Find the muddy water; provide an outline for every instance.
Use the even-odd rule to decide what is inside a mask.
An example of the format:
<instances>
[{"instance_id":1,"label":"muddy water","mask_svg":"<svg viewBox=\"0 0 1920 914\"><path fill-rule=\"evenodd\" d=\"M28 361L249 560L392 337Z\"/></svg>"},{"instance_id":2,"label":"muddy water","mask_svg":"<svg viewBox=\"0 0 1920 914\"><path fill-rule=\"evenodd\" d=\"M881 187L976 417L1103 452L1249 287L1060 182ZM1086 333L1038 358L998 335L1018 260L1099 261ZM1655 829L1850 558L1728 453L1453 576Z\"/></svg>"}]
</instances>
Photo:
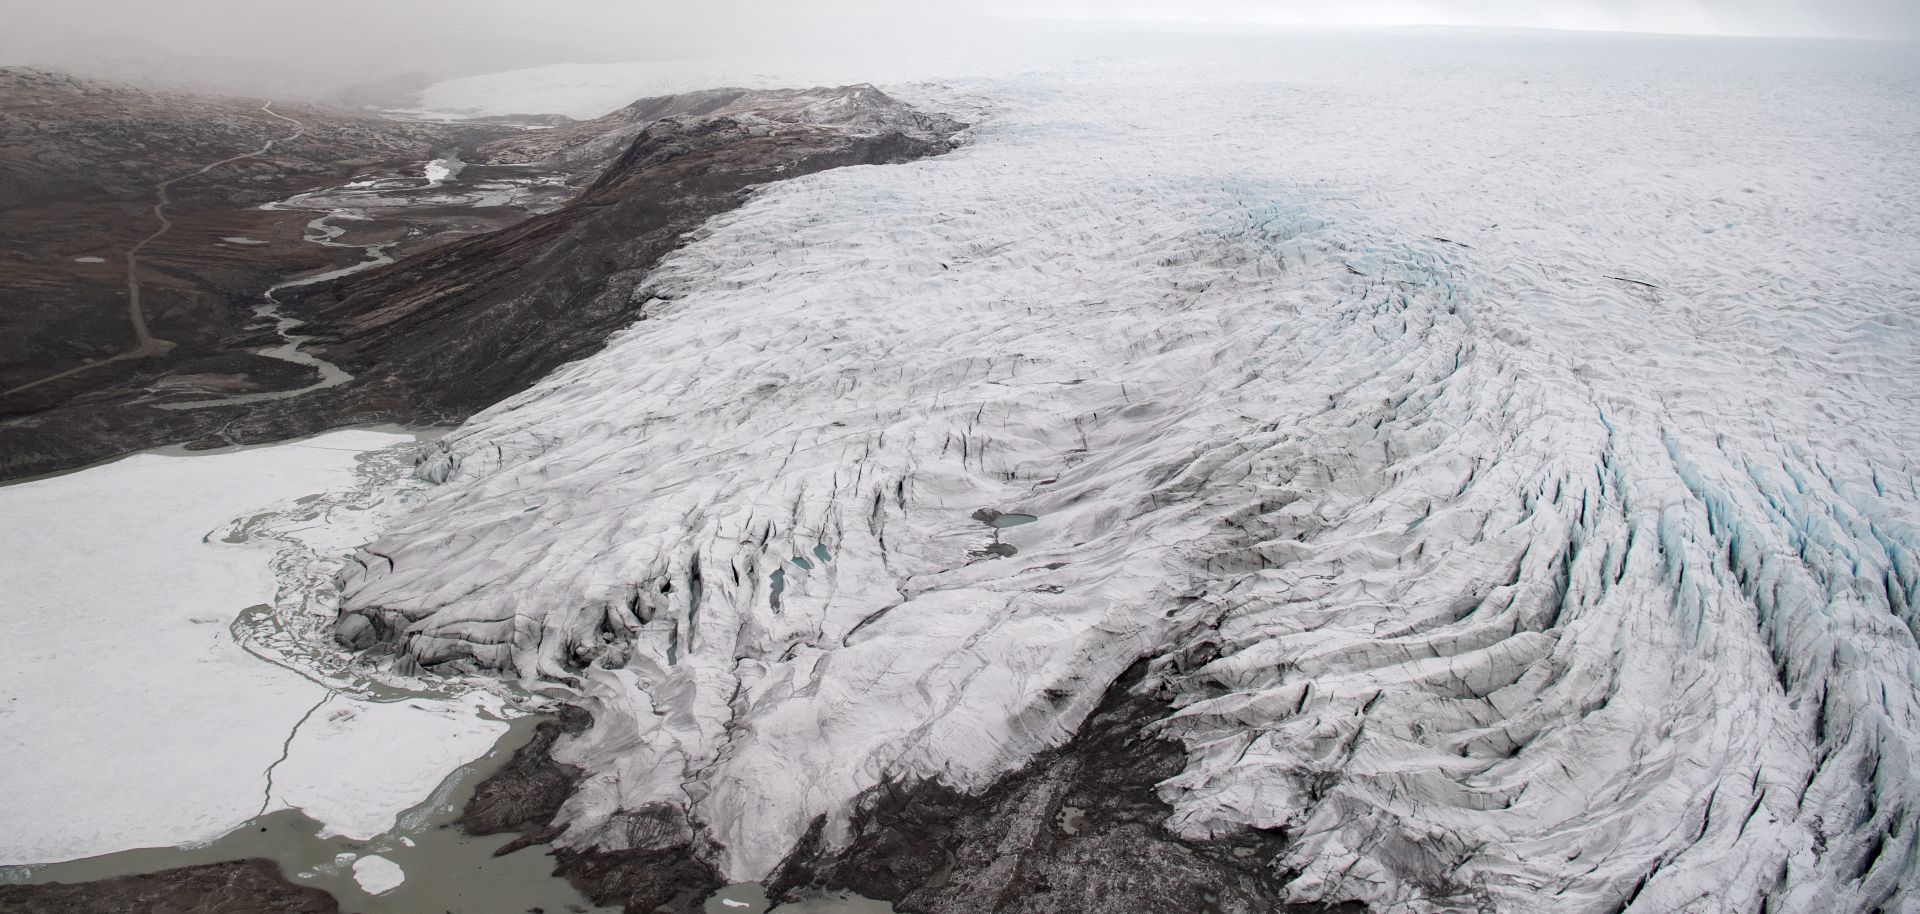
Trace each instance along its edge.
<instances>
[{"instance_id":1,"label":"muddy water","mask_svg":"<svg viewBox=\"0 0 1920 914\"><path fill-rule=\"evenodd\" d=\"M0 868L0 881L23 883L84 881L252 857L272 858L292 881L326 890L340 900L343 910L372 914L411 914L446 911L462 914L520 914L537 907L554 912L574 911L611 912L618 909L595 908L563 879L553 876L554 858L541 846L495 858L491 854L514 836L469 837L452 825L478 783L508 761L513 751L531 739L537 716L519 717L488 755L451 773L427 800L401 815L394 830L368 841L321 836L320 825L296 810L283 810L257 817L215 841L195 847L137 849L64 863ZM377 855L399 866L405 879L398 887L379 895L369 894L355 879L354 862Z\"/></svg>"},{"instance_id":2,"label":"muddy water","mask_svg":"<svg viewBox=\"0 0 1920 914\"><path fill-rule=\"evenodd\" d=\"M402 814L393 830L367 841L322 836L322 826L297 810L282 810L254 818L216 840L200 846L136 849L73 861L43 865L0 867L0 883L81 882L256 857L272 859L293 882L323 889L339 900L342 910L362 914L414 914L443 911L452 914L524 914L529 911L616 914L621 909L595 906L555 872L556 862L547 846L534 846L498 858L492 854L516 836L469 837L454 824L478 784L500 768L531 737L540 717L528 714L511 722L507 733L486 756L452 772L425 801ZM887 903L845 894L830 894L771 908L760 885L748 883L727 886L705 901L704 912L718 914L895 914ZM374 894L356 880L355 863L378 857L398 867L405 878L396 888Z\"/></svg>"}]
</instances>

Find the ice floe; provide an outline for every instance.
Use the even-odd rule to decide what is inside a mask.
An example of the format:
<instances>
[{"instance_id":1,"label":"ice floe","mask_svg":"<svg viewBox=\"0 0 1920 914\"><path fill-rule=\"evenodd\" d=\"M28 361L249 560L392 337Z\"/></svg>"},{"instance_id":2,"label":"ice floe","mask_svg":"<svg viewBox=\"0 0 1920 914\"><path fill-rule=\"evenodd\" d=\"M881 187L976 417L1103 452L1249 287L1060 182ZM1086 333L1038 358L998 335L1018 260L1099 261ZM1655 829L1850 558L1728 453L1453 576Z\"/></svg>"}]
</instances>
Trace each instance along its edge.
<instances>
[{"instance_id":1,"label":"ice floe","mask_svg":"<svg viewBox=\"0 0 1920 914\"><path fill-rule=\"evenodd\" d=\"M352 869L356 882L369 894L378 895L393 891L405 882L405 874L400 866L380 855L366 855L353 861Z\"/></svg>"}]
</instances>

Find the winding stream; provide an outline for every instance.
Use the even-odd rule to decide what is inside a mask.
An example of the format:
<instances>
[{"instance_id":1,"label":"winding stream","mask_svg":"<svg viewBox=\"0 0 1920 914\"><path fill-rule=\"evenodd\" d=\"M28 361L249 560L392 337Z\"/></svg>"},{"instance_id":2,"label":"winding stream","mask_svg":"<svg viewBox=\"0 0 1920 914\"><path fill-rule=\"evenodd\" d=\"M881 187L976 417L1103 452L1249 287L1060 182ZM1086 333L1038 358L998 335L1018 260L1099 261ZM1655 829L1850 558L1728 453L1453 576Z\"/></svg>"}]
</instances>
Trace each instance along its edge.
<instances>
[{"instance_id":1,"label":"winding stream","mask_svg":"<svg viewBox=\"0 0 1920 914\"><path fill-rule=\"evenodd\" d=\"M180 410L237 405L286 399L347 383L353 375L331 362L303 351L301 347L313 337L293 332L306 321L285 314L277 294L281 290L323 283L395 262L389 251L401 242L397 240L360 244L339 241L349 229L334 223L338 220L369 220L373 218L358 207L323 207L326 212L306 225L305 241L325 247L358 249L364 253L361 262L275 284L263 293L263 302L254 308L257 317L274 322L274 331L283 339L280 345L253 350L255 354L315 369L320 374L317 382L296 389L250 393L155 405L162 409ZM393 178L347 184L347 188L365 188L383 190L428 190L438 188L465 167L456 154L427 162L421 178ZM304 193L285 200L263 204L262 209L277 211L312 209L302 203L337 192L331 189Z\"/></svg>"},{"instance_id":2,"label":"winding stream","mask_svg":"<svg viewBox=\"0 0 1920 914\"><path fill-rule=\"evenodd\" d=\"M114 362L163 354L173 349L174 343L156 338L151 334L142 309L138 254L172 229L173 223L165 213L171 202L169 191L173 184L204 175L220 166L265 155L277 144L300 138L306 132L304 123L273 111L269 100L259 109L272 117L295 125L294 133L266 141L259 149L210 163L193 172L162 181L155 185L156 201L151 210L161 226L133 245L125 254L129 319L135 334L135 344L131 349L113 356L97 360L0 392L1 398Z\"/></svg>"},{"instance_id":3,"label":"winding stream","mask_svg":"<svg viewBox=\"0 0 1920 914\"><path fill-rule=\"evenodd\" d=\"M292 398L349 382L354 376L336 364L304 351L303 346L313 338L295 331L306 322L285 313L278 295L282 290L324 283L395 262L391 252L404 238L360 244L340 240L351 230L340 222L370 222L391 218L393 213L409 210L515 208L527 214L549 211L565 198L563 176L540 172L529 166L468 166L455 151L425 163L419 176L370 178L303 193L261 206L264 210L319 212L306 226L304 241L325 247L358 249L363 255L358 263L284 281L270 287L254 310L256 317L271 321L282 341L277 345L251 350L257 355L308 367L320 373L316 382L294 389L229 395L155 405L162 409L183 410L247 404ZM470 182L461 179L470 168L481 176Z\"/></svg>"},{"instance_id":4,"label":"winding stream","mask_svg":"<svg viewBox=\"0 0 1920 914\"><path fill-rule=\"evenodd\" d=\"M336 241L347 230L331 223L336 219L363 219L367 217L352 210L339 210L314 219L307 224L306 241L319 245L338 248L358 248L365 252L365 259L355 264L276 284L263 293L263 302L254 309L256 317L271 320L282 341L279 345L252 350L258 355L313 368L319 372L319 380L312 384L291 390L250 393L201 400L156 404L160 409L179 410L235 405L285 399L340 385L354 377L334 363L302 351L302 347L312 337L292 332L306 322L284 313L276 294L281 290L324 282L395 262L388 252L398 241L358 245ZM263 209L287 209L285 203L268 203Z\"/></svg>"}]
</instances>

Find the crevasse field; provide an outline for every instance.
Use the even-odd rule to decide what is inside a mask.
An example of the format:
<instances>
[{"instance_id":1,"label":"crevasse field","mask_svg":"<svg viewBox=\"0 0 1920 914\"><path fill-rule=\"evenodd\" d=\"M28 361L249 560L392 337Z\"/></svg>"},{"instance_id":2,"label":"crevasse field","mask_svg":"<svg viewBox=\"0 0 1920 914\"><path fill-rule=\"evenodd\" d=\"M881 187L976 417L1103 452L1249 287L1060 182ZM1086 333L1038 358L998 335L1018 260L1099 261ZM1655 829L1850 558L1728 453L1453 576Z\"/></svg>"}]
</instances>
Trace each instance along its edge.
<instances>
[{"instance_id":1,"label":"crevasse field","mask_svg":"<svg viewBox=\"0 0 1920 914\"><path fill-rule=\"evenodd\" d=\"M818 815L841 837L853 799L884 778L932 777L975 789L1068 737L1114 679L1139 658L1178 710L1156 727L1187 746L1186 770L1160 787L1181 836L1283 828L1292 844L1273 864L1297 901L1356 899L1389 911L1920 911L1920 655L1914 635L1920 596L1920 58L1911 46L1503 33L1305 33L1144 41L1101 56L885 87L976 124L961 150L909 165L842 169L772 186L705 229L650 280L644 321L438 443L420 472L442 484L359 558L346 606L413 625L415 655L582 682L597 724L561 751L591 772L565 840L620 846L616 809L680 810L722 845L729 879L764 878ZM1038 517L996 533L972 515L983 508Z\"/></svg>"}]
</instances>

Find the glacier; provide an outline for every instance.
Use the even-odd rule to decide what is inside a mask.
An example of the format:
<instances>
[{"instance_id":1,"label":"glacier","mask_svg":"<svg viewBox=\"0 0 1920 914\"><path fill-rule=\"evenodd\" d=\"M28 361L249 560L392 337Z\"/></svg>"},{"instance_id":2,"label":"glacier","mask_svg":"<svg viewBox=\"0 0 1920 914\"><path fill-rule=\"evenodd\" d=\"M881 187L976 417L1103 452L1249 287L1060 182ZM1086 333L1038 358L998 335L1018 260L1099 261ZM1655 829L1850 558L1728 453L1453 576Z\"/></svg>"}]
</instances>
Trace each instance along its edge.
<instances>
[{"instance_id":1,"label":"glacier","mask_svg":"<svg viewBox=\"0 0 1920 914\"><path fill-rule=\"evenodd\" d=\"M564 845L618 849L666 840L695 844L734 881L764 880L817 818L841 842L860 796L885 781L929 779L973 791L1068 738L1123 671L1141 659L1173 710L1152 728L1186 747L1186 769L1160 785L1172 834L1199 841L1251 828L1283 832L1288 850L1268 864L1294 902L1354 900L1392 911L1920 911L1915 839L1920 531L1913 454L1920 443L1920 167L1920 61L1902 45L1392 31L1169 37L1150 54L1085 55L1013 72L886 86L888 92L975 123L957 152L905 165L848 167L779 183L701 229L634 293L644 316L608 344L427 447L416 474L436 485L349 566L339 629L382 637L431 670L500 673L574 688L596 723L557 751L589 776L562 813Z\"/></svg>"}]
</instances>

